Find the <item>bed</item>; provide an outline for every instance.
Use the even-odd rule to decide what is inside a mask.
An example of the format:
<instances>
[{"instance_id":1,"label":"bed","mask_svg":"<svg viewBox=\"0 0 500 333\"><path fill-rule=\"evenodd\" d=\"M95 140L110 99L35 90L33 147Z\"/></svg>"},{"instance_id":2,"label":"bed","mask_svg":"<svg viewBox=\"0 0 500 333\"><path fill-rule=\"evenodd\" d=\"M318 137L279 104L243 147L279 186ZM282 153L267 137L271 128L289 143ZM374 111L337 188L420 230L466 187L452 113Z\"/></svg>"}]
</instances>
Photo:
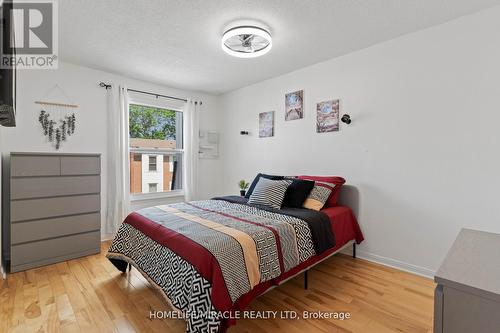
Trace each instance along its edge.
<instances>
[{"instance_id":1,"label":"bed","mask_svg":"<svg viewBox=\"0 0 500 333\"><path fill-rule=\"evenodd\" d=\"M224 332L231 325L235 324L232 314L243 309L255 298L276 286L303 272L352 243L361 243L363 237L353 213L348 207L336 206L317 211L307 209L289 208L277 210L248 204L246 198L230 196L205 200L152 207L131 213L120 227L106 256L122 273L132 266L140 271L151 284L158 289L172 308L187 320L187 332Z\"/></svg>"}]
</instances>

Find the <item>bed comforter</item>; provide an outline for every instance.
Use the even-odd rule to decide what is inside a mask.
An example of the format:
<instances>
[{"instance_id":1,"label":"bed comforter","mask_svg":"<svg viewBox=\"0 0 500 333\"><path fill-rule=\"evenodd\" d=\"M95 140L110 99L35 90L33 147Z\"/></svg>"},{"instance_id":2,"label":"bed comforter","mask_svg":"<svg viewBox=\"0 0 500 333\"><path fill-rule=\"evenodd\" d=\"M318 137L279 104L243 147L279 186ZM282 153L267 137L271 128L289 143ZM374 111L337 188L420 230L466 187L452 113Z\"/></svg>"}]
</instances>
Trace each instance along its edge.
<instances>
[{"instance_id":1,"label":"bed comforter","mask_svg":"<svg viewBox=\"0 0 500 333\"><path fill-rule=\"evenodd\" d=\"M251 300L265 290L264 285L275 284L290 270L314 256L334 247L335 241L329 218L324 213L303 209L286 209L276 210L247 205L245 200L237 197L224 197L213 200L198 201L151 207L130 214L121 225L106 257L119 269L125 271L128 262L132 264L154 285L159 289L169 302L187 321L187 332L222 332L235 321L227 318L232 311L242 310Z\"/></svg>"}]
</instances>

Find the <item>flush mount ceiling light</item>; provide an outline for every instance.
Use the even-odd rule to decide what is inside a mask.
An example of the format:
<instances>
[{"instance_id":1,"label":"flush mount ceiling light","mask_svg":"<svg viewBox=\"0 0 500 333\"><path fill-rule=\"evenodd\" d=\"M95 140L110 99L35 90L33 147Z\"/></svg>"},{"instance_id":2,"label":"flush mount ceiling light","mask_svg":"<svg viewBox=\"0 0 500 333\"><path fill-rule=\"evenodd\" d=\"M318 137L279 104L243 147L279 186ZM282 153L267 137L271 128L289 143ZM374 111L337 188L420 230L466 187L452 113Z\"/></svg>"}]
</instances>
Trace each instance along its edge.
<instances>
[{"instance_id":1,"label":"flush mount ceiling light","mask_svg":"<svg viewBox=\"0 0 500 333\"><path fill-rule=\"evenodd\" d=\"M221 46L225 52L232 56L243 58L252 58L261 56L269 52L272 47L272 38L268 31L262 28L255 26L238 26L228 30L223 34Z\"/></svg>"}]
</instances>

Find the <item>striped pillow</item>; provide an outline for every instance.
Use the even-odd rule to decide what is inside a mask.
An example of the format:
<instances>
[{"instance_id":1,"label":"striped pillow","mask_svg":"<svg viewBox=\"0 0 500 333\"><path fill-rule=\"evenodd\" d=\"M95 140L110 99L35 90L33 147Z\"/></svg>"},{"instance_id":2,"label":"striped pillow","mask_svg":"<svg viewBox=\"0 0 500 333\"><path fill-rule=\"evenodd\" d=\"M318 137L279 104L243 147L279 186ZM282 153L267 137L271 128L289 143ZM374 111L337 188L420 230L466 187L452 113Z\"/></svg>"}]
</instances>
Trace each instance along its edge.
<instances>
[{"instance_id":1,"label":"striped pillow","mask_svg":"<svg viewBox=\"0 0 500 333\"><path fill-rule=\"evenodd\" d=\"M315 182L314 186L309 195L303 204L303 208L306 208L318 211L322 209L328 199L334 188L335 184L328 183L324 182L316 181Z\"/></svg>"},{"instance_id":2,"label":"striped pillow","mask_svg":"<svg viewBox=\"0 0 500 333\"><path fill-rule=\"evenodd\" d=\"M252 204L266 206L277 209L280 209L284 199L286 191L291 182L290 180L272 180L261 177L255 187L248 201L249 204Z\"/></svg>"}]
</instances>

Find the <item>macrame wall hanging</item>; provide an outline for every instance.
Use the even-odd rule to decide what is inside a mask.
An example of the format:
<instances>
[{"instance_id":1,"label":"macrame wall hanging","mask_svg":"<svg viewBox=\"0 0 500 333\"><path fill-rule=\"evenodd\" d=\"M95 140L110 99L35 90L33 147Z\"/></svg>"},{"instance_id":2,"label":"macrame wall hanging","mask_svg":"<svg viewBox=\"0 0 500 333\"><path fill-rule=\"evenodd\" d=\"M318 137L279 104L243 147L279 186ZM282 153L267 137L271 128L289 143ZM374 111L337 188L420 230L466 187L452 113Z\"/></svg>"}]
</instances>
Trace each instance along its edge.
<instances>
[{"instance_id":1,"label":"macrame wall hanging","mask_svg":"<svg viewBox=\"0 0 500 333\"><path fill-rule=\"evenodd\" d=\"M34 102L42 107L38 116L38 120L41 126L42 132L48 142L57 150L59 150L63 142L67 141L68 137L75 133L76 121L75 111L79 106L70 102L70 100L64 91L56 84L45 96L56 93L62 96L62 98L66 100L65 102L58 102L50 100L39 100Z\"/></svg>"}]
</instances>

